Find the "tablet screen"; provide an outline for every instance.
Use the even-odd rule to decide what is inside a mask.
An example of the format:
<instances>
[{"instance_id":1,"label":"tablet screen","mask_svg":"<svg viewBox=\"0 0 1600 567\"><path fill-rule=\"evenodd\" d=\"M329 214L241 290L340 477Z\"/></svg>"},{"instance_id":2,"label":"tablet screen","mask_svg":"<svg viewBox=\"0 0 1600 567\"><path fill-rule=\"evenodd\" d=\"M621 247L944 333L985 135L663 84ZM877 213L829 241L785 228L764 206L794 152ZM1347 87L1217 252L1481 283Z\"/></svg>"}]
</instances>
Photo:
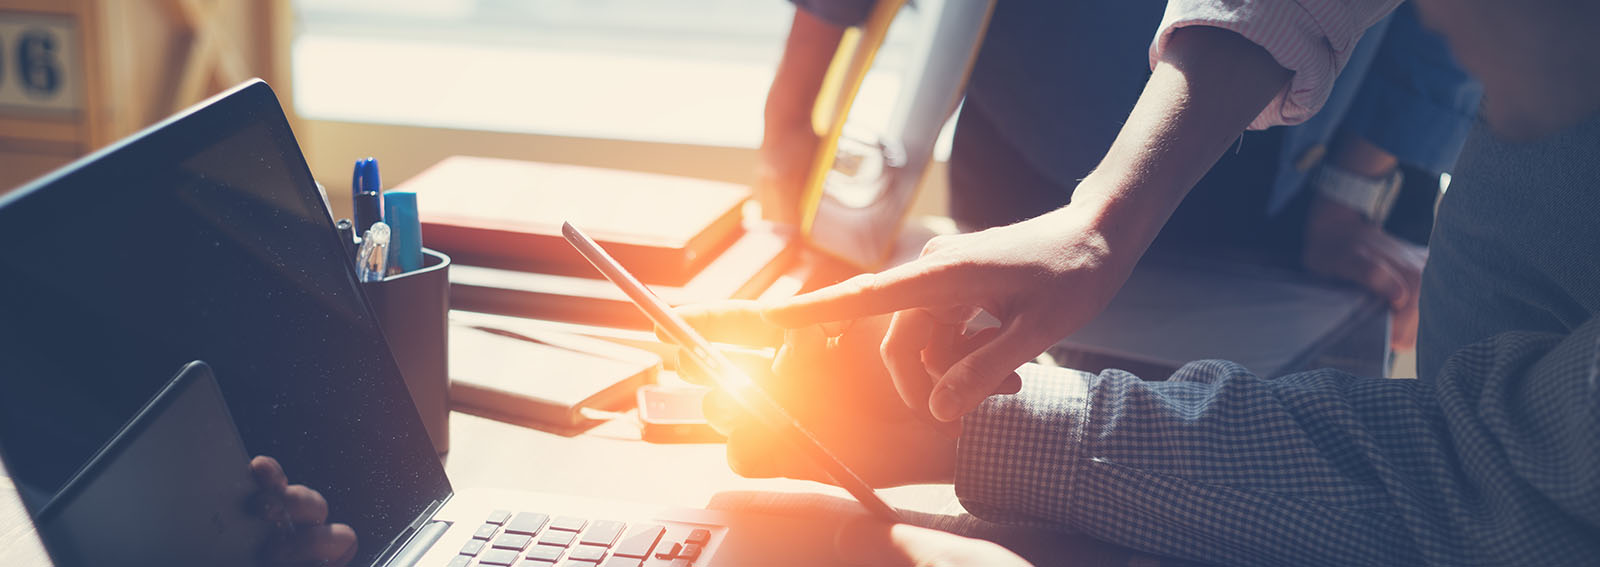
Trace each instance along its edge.
<instances>
[{"instance_id":1,"label":"tablet screen","mask_svg":"<svg viewBox=\"0 0 1600 567\"><path fill-rule=\"evenodd\" d=\"M784 410L757 384L694 330L664 302L651 292L591 239L569 223L563 223L563 233L571 244L609 280L621 288L631 301L708 372L711 379L767 427L788 439L795 447L807 455L871 512L890 522L900 522L900 516L889 506L862 480Z\"/></svg>"}]
</instances>

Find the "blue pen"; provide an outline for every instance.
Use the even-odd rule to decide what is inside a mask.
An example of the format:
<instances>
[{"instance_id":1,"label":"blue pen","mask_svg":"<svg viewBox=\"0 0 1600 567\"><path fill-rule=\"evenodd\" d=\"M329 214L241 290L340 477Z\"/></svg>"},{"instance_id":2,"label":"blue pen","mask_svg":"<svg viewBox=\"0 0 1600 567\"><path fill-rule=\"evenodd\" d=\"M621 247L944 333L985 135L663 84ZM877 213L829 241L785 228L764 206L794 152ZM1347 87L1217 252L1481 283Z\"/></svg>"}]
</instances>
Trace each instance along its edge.
<instances>
[{"instance_id":1,"label":"blue pen","mask_svg":"<svg viewBox=\"0 0 1600 567\"><path fill-rule=\"evenodd\" d=\"M389 191L383 198L385 222L390 226L391 232L388 263L390 269L402 274L422 268L423 261L421 232L416 193L408 191Z\"/></svg>"},{"instance_id":2,"label":"blue pen","mask_svg":"<svg viewBox=\"0 0 1600 567\"><path fill-rule=\"evenodd\" d=\"M376 158L368 157L355 162L352 183L353 211L355 233L364 234L374 223L383 221L381 202L381 182Z\"/></svg>"}]
</instances>

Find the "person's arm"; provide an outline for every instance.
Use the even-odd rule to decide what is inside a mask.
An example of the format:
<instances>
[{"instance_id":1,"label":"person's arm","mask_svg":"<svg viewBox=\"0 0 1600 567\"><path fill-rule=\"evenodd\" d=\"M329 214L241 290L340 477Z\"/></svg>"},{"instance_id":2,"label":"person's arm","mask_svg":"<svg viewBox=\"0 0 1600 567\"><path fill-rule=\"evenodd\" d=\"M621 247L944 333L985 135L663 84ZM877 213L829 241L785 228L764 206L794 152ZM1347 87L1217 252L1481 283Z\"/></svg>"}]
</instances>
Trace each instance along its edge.
<instances>
[{"instance_id":1,"label":"person's arm","mask_svg":"<svg viewBox=\"0 0 1600 567\"><path fill-rule=\"evenodd\" d=\"M1388 300L1392 311L1391 346L1398 350L1412 350L1416 339L1421 272L1427 257L1427 249L1388 234L1382 226L1398 189L1394 184L1400 164L1434 177L1451 169L1477 116L1482 87L1458 65L1443 38L1423 27L1411 5L1397 7L1347 111L1338 122L1339 136L1332 142L1328 159L1310 175L1310 186L1316 191L1306 227L1302 261L1308 270L1357 283Z\"/></svg>"},{"instance_id":2,"label":"person's arm","mask_svg":"<svg viewBox=\"0 0 1600 567\"><path fill-rule=\"evenodd\" d=\"M785 47L765 102L763 137L760 148L754 191L765 218L788 224L798 224L801 194L819 141L811 125L812 111L826 73L843 33L843 27L808 11L804 5L796 9Z\"/></svg>"},{"instance_id":3,"label":"person's arm","mask_svg":"<svg viewBox=\"0 0 1600 567\"><path fill-rule=\"evenodd\" d=\"M1166 382L1147 382L1115 369L1093 375L1057 369L1029 368L1020 395L992 398L967 417L958 450L956 488L965 506L980 517L1007 522L1045 522L1150 552L1226 565L1358 565L1567 564L1592 560L1600 548L1600 318L1567 335L1509 332L1461 350L1450 360L1436 382L1358 378L1329 369L1265 380L1230 362L1191 362Z\"/></svg>"},{"instance_id":4,"label":"person's arm","mask_svg":"<svg viewBox=\"0 0 1600 567\"><path fill-rule=\"evenodd\" d=\"M1211 27L1190 27L1173 32L1144 92L1101 165L1080 184L1068 206L1024 222L987 231L934 239L919 260L794 298L767 312L774 323L795 327L903 310L896 317L883 344L884 358L905 401L915 410L949 422L974 407L1016 368L1097 315L1109 301L1185 194L1287 83L1290 75L1265 50L1235 33ZM953 342L979 307L1001 319L1000 335L953 365L941 378L929 375L923 362L923 348Z\"/></svg>"},{"instance_id":5,"label":"person's arm","mask_svg":"<svg viewBox=\"0 0 1600 567\"><path fill-rule=\"evenodd\" d=\"M1314 193L1305 226L1301 262L1308 271L1359 284L1388 301L1391 310L1390 345L1394 350L1407 351L1415 348L1419 315L1418 310L1422 271L1427 258L1427 249L1389 234L1383 228L1383 221L1399 190L1397 171L1399 164L1396 156L1361 137L1348 135L1336 142L1328 159L1312 177L1311 183Z\"/></svg>"},{"instance_id":6,"label":"person's arm","mask_svg":"<svg viewBox=\"0 0 1600 567\"><path fill-rule=\"evenodd\" d=\"M1116 252L1122 268L1129 271L1187 193L1236 140L1267 103L1279 95L1293 74L1276 62L1269 52L1236 33L1215 27L1189 27L1173 31L1141 97L1101 163L1075 190L1070 204L1061 211L1088 217L1091 229L1106 236L1106 244Z\"/></svg>"},{"instance_id":7,"label":"person's arm","mask_svg":"<svg viewBox=\"0 0 1600 567\"><path fill-rule=\"evenodd\" d=\"M1153 237L1181 199L1222 154L1214 144L1216 135L1231 143L1246 126L1255 129L1297 123L1315 114L1326 100L1335 80L1366 29L1392 11L1401 0L1340 0L1331 2L1206 0L1171 0L1149 51L1154 74L1129 121L1091 179L1103 181L1088 188L1136 187L1150 203L1134 207L1127 216L1113 219L1119 226L1135 221L1133 212L1155 220L1155 229L1143 228ZM1193 83L1182 85L1156 81L1163 67L1179 69ZM1199 42L1189 35L1198 31L1230 39L1228 48L1219 40ZM1243 126L1235 126L1237 110L1245 105L1255 109ZM1158 159L1168 172L1165 176L1149 168ZM1081 186L1074 193L1075 205L1085 187ZM1273 89L1264 99L1263 88ZM1186 90L1200 96L1189 99Z\"/></svg>"},{"instance_id":8,"label":"person's arm","mask_svg":"<svg viewBox=\"0 0 1600 567\"><path fill-rule=\"evenodd\" d=\"M1339 126L1346 135L1366 141L1396 158L1397 162L1436 175L1452 169L1477 118L1484 86L1459 65L1444 38L1423 26L1413 4L1404 4L1396 9L1370 67Z\"/></svg>"},{"instance_id":9,"label":"person's arm","mask_svg":"<svg viewBox=\"0 0 1600 567\"><path fill-rule=\"evenodd\" d=\"M766 100L764 118L769 132L776 128L785 128L797 125L809 126L815 100L843 33L843 27L814 15L804 9L796 9L787 40Z\"/></svg>"},{"instance_id":10,"label":"person's arm","mask_svg":"<svg viewBox=\"0 0 1600 567\"><path fill-rule=\"evenodd\" d=\"M1251 129L1264 129L1272 126L1300 123L1318 112L1327 100L1335 80L1366 31L1401 4L1401 0L1170 0L1150 51L1151 66L1161 59L1176 31L1191 27L1213 27L1231 31L1266 49L1278 63L1294 73L1293 81L1266 105L1251 124Z\"/></svg>"},{"instance_id":11,"label":"person's arm","mask_svg":"<svg viewBox=\"0 0 1600 567\"><path fill-rule=\"evenodd\" d=\"M1352 0L1309 3L1217 0L1173 0L1151 49L1155 69L1130 117L1100 165L1075 189L1071 204L1027 221L981 232L932 239L918 260L875 274L868 274L776 304L766 314L773 323L795 327L897 312L882 346L885 363L908 407L939 420L952 421L973 408L1016 368L1091 320L1103 310L1182 198L1248 125L1260 127L1301 120L1326 99L1334 77L1365 28L1390 11L1399 0ZM1001 322L998 335L936 376L922 363L924 351L953 341L979 311L986 311Z\"/></svg>"}]
</instances>

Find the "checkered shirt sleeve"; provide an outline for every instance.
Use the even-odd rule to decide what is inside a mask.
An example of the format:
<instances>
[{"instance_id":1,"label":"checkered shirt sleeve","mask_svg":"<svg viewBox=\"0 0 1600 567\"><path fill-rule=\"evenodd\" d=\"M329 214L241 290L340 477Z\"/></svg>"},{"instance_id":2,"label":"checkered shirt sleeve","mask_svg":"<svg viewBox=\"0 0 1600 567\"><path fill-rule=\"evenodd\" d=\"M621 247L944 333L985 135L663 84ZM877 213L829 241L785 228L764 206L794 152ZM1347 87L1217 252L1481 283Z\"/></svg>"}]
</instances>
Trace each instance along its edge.
<instances>
[{"instance_id":1,"label":"checkered shirt sleeve","mask_svg":"<svg viewBox=\"0 0 1600 567\"><path fill-rule=\"evenodd\" d=\"M1435 381L1364 379L1328 369L1263 380L1230 361L1201 361L1187 364L1165 382L1148 382L1116 369L1098 375L1033 366L1021 369L1026 386L1018 395L993 397L964 419L955 487L968 511L993 521L1050 525L1156 554L1227 565L1591 565L1600 558L1600 322L1591 320L1568 336L1521 332L1498 335L1457 352Z\"/></svg>"}]
</instances>

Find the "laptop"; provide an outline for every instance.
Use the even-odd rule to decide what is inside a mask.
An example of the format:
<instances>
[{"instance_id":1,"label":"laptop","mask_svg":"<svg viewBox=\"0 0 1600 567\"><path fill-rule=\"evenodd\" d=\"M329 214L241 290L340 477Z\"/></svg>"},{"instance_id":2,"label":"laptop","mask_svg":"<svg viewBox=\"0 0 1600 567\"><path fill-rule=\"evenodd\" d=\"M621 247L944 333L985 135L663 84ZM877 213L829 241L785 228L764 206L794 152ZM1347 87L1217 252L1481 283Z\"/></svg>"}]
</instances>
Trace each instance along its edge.
<instances>
[{"instance_id":1,"label":"laptop","mask_svg":"<svg viewBox=\"0 0 1600 567\"><path fill-rule=\"evenodd\" d=\"M207 362L248 454L276 457L295 482L317 489L328 501L330 521L351 525L360 543L354 566L568 565L588 567L815 564L833 559L831 550L776 554L763 540L786 529L786 520L754 513L682 509L544 493L455 491L435 453L349 260L273 91L255 79L0 198L0 277L7 289L0 297L0 455L23 501L36 516L186 362ZM68 553L49 549L59 563Z\"/></svg>"}]
</instances>

